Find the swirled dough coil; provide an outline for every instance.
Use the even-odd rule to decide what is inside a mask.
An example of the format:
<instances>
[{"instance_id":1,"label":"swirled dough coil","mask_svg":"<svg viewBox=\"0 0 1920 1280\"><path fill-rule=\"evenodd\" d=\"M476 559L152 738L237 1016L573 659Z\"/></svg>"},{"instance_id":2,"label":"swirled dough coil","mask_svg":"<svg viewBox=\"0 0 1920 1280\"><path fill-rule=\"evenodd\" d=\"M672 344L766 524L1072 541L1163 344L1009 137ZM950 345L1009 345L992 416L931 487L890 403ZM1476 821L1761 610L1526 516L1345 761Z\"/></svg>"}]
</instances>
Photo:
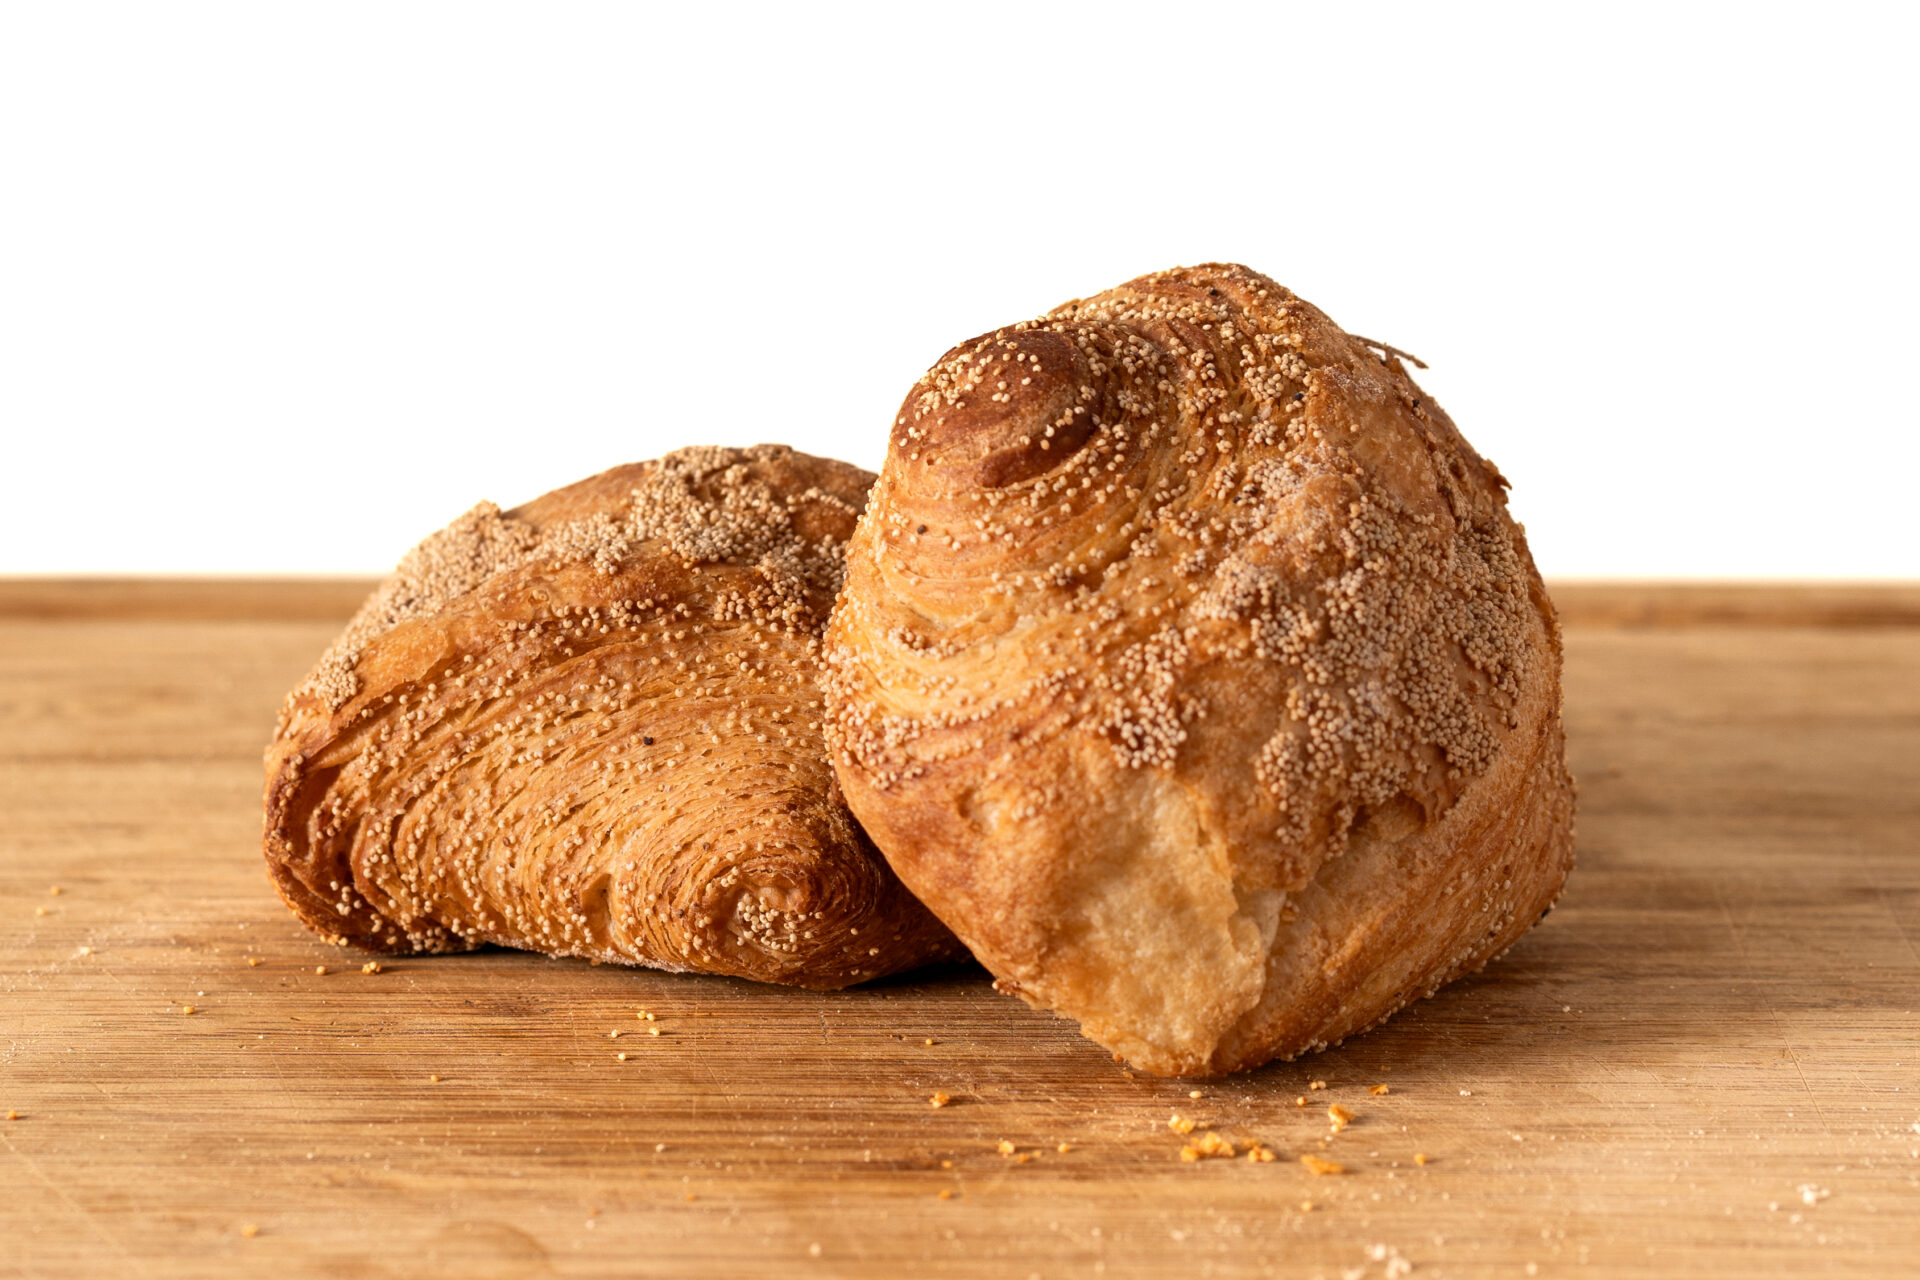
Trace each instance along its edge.
<instances>
[{"instance_id":1,"label":"swirled dough coil","mask_svg":"<svg viewBox=\"0 0 1920 1280\"><path fill-rule=\"evenodd\" d=\"M1553 902L1571 866L1573 791L1563 760L1557 623L1497 474L1404 371L1395 352L1346 334L1317 309L1244 266L1214 265L1154 274L955 347L913 387L894 422L885 469L850 545L847 582L828 632L828 742L849 803L902 877L1013 993L1078 1020L1085 1034L1152 1073L1219 1073L1333 1044L1480 965L1513 943Z\"/></svg>"},{"instance_id":2,"label":"swirled dough coil","mask_svg":"<svg viewBox=\"0 0 1920 1280\"><path fill-rule=\"evenodd\" d=\"M508 512L483 504L411 552L287 701L266 759L265 856L281 896L302 920L329 938L381 952L443 952L485 944L831 989L960 952L949 934L905 891L846 810L823 752L817 640L843 573L845 545L873 477L860 469L770 445L750 449L696 448L609 471Z\"/></svg>"}]
</instances>

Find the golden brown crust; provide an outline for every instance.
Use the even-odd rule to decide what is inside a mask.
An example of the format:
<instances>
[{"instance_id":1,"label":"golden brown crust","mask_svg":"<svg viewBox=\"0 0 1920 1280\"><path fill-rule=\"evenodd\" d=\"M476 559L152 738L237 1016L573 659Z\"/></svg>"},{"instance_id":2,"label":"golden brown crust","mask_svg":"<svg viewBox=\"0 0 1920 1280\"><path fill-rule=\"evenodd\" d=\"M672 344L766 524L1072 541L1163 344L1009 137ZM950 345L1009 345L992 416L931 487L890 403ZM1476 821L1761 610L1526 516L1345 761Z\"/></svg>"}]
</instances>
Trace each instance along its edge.
<instances>
[{"instance_id":1,"label":"golden brown crust","mask_svg":"<svg viewBox=\"0 0 1920 1280\"><path fill-rule=\"evenodd\" d=\"M1570 864L1572 796L1559 735L1558 630L1497 475L1388 353L1354 338L1271 280L1236 265L1161 272L955 348L914 387L895 420L888 460L849 549L848 581L828 632L828 741L849 802L905 881L1022 998L1080 1019L1086 1033L1156 1073L1223 1072L1324 1045L1369 1025L1506 947L1554 898Z\"/></svg>"},{"instance_id":2,"label":"golden brown crust","mask_svg":"<svg viewBox=\"0 0 1920 1280\"><path fill-rule=\"evenodd\" d=\"M606 472L505 513L485 504L414 549L287 702L267 763L265 855L282 897L311 928L376 951L448 951L485 943L829 989L959 953L950 935L904 890L847 811L823 754L817 640L843 573L844 545L874 477L860 469L775 446L692 449Z\"/></svg>"}]
</instances>

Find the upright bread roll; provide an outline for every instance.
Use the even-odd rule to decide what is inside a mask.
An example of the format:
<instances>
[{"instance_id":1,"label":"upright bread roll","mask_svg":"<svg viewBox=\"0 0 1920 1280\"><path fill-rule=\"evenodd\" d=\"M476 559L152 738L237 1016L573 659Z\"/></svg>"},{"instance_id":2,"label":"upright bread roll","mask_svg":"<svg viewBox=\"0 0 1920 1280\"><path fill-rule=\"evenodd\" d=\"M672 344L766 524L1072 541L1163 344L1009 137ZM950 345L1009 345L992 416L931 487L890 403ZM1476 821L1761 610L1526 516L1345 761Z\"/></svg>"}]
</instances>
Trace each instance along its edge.
<instances>
[{"instance_id":1,"label":"upright bread roll","mask_svg":"<svg viewBox=\"0 0 1920 1280\"><path fill-rule=\"evenodd\" d=\"M1573 792L1563 759L1557 622L1494 470L1384 348L1354 338L1272 280L1237 265L1160 272L951 350L911 390L894 425L886 465L850 546L848 579L828 632L828 740L848 802L904 880L1015 994L1079 1020L1085 1034L1155 1074L1223 1073L1330 1045L1485 962L1519 937L1553 901L1571 867Z\"/></svg>"},{"instance_id":2,"label":"upright bread roll","mask_svg":"<svg viewBox=\"0 0 1920 1280\"><path fill-rule=\"evenodd\" d=\"M267 758L265 857L283 899L309 925L330 938L381 952L452 952L484 943L675 970L698 970L814 988L836 988L960 952L950 935L903 888L847 812L823 753L817 640L844 572L844 548L873 477L867 471L771 445L749 449L696 448L609 471L506 512L484 503L412 551L288 700Z\"/></svg>"}]
</instances>

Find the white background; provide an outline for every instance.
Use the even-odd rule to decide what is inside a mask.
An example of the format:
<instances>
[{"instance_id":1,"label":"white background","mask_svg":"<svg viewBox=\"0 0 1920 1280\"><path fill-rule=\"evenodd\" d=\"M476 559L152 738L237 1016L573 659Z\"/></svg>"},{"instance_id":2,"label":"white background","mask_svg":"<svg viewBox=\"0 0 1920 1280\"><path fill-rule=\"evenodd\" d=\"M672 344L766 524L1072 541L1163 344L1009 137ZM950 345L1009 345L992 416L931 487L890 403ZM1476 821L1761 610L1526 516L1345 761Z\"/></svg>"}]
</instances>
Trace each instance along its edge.
<instances>
[{"instance_id":1,"label":"white background","mask_svg":"<svg viewBox=\"0 0 1920 1280\"><path fill-rule=\"evenodd\" d=\"M778 6L9 4L0 21L0 572L373 572L482 496L510 504L611 465L691 443L779 441L877 466L893 409L917 374L956 341L1155 268L1230 258L1272 274L1353 330L1420 354L1433 368L1419 378L1514 483L1513 502L1548 576L1920 576L1912 485L1920 467L1916 256L1920 5L1203 6L1162 0L1152 5Z\"/></svg>"}]
</instances>

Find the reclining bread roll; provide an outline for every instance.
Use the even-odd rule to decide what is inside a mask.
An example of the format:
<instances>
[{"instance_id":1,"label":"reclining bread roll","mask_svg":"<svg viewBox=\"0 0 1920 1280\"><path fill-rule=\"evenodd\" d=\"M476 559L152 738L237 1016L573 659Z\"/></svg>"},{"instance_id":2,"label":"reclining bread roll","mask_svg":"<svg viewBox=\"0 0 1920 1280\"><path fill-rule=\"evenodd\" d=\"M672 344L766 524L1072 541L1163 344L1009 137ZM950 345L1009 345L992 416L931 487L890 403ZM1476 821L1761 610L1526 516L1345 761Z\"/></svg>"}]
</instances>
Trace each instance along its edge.
<instances>
[{"instance_id":1,"label":"reclining bread roll","mask_svg":"<svg viewBox=\"0 0 1920 1280\"><path fill-rule=\"evenodd\" d=\"M412 551L288 700L267 760L265 855L281 896L306 923L328 937L380 952L452 952L487 943L666 969L719 973L813 988L836 988L961 952L949 934L903 888L845 809L823 751L817 640L843 573L845 544L873 478L867 471L771 445L749 449L695 448L603 473L508 512L483 504Z\"/></svg>"},{"instance_id":2,"label":"reclining bread roll","mask_svg":"<svg viewBox=\"0 0 1920 1280\"><path fill-rule=\"evenodd\" d=\"M1220 1073L1333 1044L1480 965L1515 941L1554 900L1571 866L1573 793L1563 760L1557 622L1494 470L1384 349L1345 334L1318 310L1246 267L1216 265L1156 274L956 347L912 388L894 424L885 469L850 545L847 582L828 631L828 743L850 805L904 880L1014 993L1079 1020L1085 1034L1155 1074Z\"/></svg>"}]
</instances>

